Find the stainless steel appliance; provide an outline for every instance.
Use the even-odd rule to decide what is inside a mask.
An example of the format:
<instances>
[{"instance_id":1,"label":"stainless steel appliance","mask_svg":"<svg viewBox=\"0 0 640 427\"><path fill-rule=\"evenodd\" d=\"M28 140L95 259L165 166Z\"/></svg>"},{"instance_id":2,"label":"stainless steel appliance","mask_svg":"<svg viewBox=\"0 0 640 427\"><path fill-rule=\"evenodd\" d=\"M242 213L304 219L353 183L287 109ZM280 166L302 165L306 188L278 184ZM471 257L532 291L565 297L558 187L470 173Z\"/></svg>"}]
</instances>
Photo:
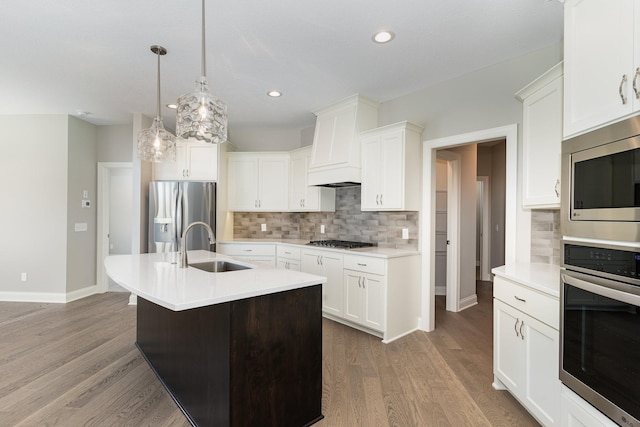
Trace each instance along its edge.
<instances>
[{"instance_id":1,"label":"stainless steel appliance","mask_svg":"<svg viewBox=\"0 0 640 427\"><path fill-rule=\"evenodd\" d=\"M615 124L562 142L562 173L561 218L563 234L568 236L618 241L636 242L640 240L640 115Z\"/></svg>"},{"instance_id":2,"label":"stainless steel appliance","mask_svg":"<svg viewBox=\"0 0 640 427\"><path fill-rule=\"evenodd\" d=\"M617 423L624 426L640 426L640 115L562 142L562 172L561 225L563 237L563 255L561 279L560 380L579 395Z\"/></svg>"},{"instance_id":3,"label":"stainless steel appliance","mask_svg":"<svg viewBox=\"0 0 640 427\"><path fill-rule=\"evenodd\" d=\"M216 184L211 182L162 181L157 181L149 183L149 220L148 249L149 253L162 252L177 252L180 246L182 233L189 224L198 221L206 222L214 231L216 227ZM209 243L208 234L202 226L190 232L187 238L186 246L187 250L203 249L215 251L215 245Z\"/></svg>"},{"instance_id":4,"label":"stainless steel appliance","mask_svg":"<svg viewBox=\"0 0 640 427\"><path fill-rule=\"evenodd\" d=\"M324 247L336 248L343 249L355 249L360 248L371 247L375 245L373 243L337 240L326 239L328 240L313 240L308 243L308 245Z\"/></svg>"},{"instance_id":5,"label":"stainless steel appliance","mask_svg":"<svg viewBox=\"0 0 640 427\"><path fill-rule=\"evenodd\" d=\"M640 426L640 245L615 244L608 241L587 241L583 239L564 239L564 270L561 275L560 381L621 426Z\"/></svg>"}]
</instances>

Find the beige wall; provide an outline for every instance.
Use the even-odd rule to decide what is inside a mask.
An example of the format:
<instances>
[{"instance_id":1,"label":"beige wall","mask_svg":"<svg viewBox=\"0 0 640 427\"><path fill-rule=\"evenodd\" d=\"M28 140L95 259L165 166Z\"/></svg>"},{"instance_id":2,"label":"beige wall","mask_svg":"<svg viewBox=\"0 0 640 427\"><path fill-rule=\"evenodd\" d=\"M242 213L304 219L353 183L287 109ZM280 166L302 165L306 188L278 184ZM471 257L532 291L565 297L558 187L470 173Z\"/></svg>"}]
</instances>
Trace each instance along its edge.
<instances>
[{"instance_id":1,"label":"beige wall","mask_svg":"<svg viewBox=\"0 0 640 427\"><path fill-rule=\"evenodd\" d=\"M97 126L97 162L131 162L133 157L132 147L133 129L131 124L127 125Z\"/></svg>"},{"instance_id":2,"label":"beige wall","mask_svg":"<svg viewBox=\"0 0 640 427\"><path fill-rule=\"evenodd\" d=\"M66 261L67 269L66 292L71 293L96 285L96 255L97 181L96 158L97 154L97 126L73 117L68 117L68 151L67 218L66 222L67 236L67 257ZM92 203L89 208L82 208L83 193L88 190L88 199ZM87 223L87 231L75 232L75 223Z\"/></svg>"},{"instance_id":3,"label":"beige wall","mask_svg":"<svg viewBox=\"0 0 640 427\"><path fill-rule=\"evenodd\" d=\"M66 291L67 225L67 204L68 120L66 115L21 115L17 116L0 116L0 180L3 184L2 201L0 212L0 223L4 225L0 243L0 299L6 300L23 299L23 293L37 294L52 300L63 297ZM27 282L20 281L22 271L28 274Z\"/></svg>"}]
</instances>

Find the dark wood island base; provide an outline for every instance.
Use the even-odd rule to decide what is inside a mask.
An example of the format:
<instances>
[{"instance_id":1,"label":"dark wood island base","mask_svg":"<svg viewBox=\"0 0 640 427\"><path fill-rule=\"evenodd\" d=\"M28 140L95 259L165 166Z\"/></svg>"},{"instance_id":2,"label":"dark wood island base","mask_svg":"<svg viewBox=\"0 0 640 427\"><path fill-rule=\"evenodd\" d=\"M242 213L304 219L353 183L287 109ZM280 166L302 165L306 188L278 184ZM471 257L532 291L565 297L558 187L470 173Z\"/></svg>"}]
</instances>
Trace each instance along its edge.
<instances>
[{"instance_id":1,"label":"dark wood island base","mask_svg":"<svg viewBox=\"0 0 640 427\"><path fill-rule=\"evenodd\" d=\"M298 427L311 425L323 418L321 411L322 377L322 335L321 284L303 288L181 311L170 310L138 297L137 316L137 346L167 390L194 426L258 426Z\"/></svg>"}]
</instances>

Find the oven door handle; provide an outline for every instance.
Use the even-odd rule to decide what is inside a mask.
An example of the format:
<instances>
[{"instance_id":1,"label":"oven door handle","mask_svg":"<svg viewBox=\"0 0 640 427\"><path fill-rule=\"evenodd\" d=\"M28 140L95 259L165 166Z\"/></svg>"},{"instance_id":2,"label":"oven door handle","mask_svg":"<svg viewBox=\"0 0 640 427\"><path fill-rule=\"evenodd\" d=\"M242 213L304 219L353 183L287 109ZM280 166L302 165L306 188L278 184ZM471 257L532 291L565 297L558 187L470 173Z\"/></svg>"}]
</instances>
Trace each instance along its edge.
<instances>
[{"instance_id":1,"label":"oven door handle","mask_svg":"<svg viewBox=\"0 0 640 427\"><path fill-rule=\"evenodd\" d=\"M636 306L640 306L640 295L628 292L618 289L621 285L614 281L606 279L573 272L565 272L561 274L561 280L565 283L584 290L590 292L619 301Z\"/></svg>"}]
</instances>

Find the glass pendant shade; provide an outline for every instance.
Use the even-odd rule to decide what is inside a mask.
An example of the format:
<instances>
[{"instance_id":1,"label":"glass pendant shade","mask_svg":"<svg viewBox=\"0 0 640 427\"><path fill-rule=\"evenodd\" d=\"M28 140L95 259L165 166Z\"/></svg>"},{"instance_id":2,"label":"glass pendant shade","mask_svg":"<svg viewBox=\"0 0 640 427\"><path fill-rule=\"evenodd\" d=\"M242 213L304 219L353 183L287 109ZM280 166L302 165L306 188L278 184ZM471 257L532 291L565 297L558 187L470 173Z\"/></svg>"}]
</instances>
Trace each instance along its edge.
<instances>
[{"instance_id":1,"label":"glass pendant shade","mask_svg":"<svg viewBox=\"0 0 640 427\"><path fill-rule=\"evenodd\" d=\"M138 135L138 157L142 160L150 162L154 162L175 161L176 157L176 149L175 136L169 132L165 130L161 116L156 116L150 128L140 131Z\"/></svg>"},{"instance_id":2,"label":"glass pendant shade","mask_svg":"<svg viewBox=\"0 0 640 427\"><path fill-rule=\"evenodd\" d=\"M160 56L167 53L166 49L161 46L153 45L150 50L158 56L157 100L157 114L150 128L142 130L138 133L138 141L137 146L138 156L142 161L154 162L175 161L176 157L176 147L175 136L169 132L165 130L160 111Z\"/></svg>"},{"instance_id":3,"label":"glass pendant shade","mask_svg":"<svg viewBox=\"0 0 640 427\"><path fill-rule=\"evenodd\" d=\"M185 139L192 138L210 143L224 143L227 139L227 108L225 103L209 92L206 76L205 19L205 0L202 0L202 47L201 56L202 62L200 79L196 83L195 91L178 97L176 116L176 132L177 136Z\"/></svg>"},{"instance_id":4,"label":"glass pendant shade","mask_svg":"<svg viewBox=\"0 0 640 427\"><path fill-rule=\"evenodd\" d=\"M183 139L192 138L211 143L224 143L227 139L227 105L221 100L209 93L206 78L202 77L200 81L197 82L197 86L194 92L183 95L178 98L177 106L176 129L176 133Z\"/></svg>"}]
</instances>

